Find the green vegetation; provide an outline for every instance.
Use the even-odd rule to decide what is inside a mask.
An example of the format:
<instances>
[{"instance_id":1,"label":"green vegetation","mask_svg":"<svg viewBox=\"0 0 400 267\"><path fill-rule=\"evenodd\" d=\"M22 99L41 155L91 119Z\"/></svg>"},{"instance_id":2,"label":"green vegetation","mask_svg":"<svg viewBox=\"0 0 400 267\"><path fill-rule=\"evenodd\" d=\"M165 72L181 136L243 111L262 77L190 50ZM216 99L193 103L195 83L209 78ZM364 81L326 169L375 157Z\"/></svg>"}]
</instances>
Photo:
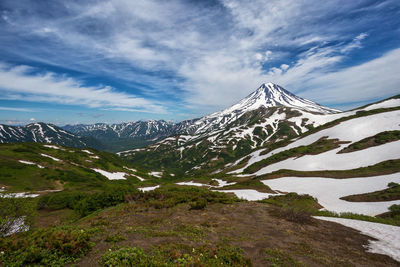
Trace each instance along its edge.
<instances>
[{"instance_id":1,"label":"green vegetation","mask_svg":"<svg viewBox=\"0 0 400 267\"><path fill-rule=\"evenodd\" d=\"M109 235L105 238L105 242L117 243L118 242L126 240L126 237L120 234L115 234L113 235Z\"/></svg>"},{"instance_id":2,"label":"green vegetation","mask_svg":"<svg viewBox=\"0 0 400 267\"><path fill-rule=\"evenodd\" d=\"M389 212L376 217L359 214L351 213L337 213L329 211L320 210L312 215L316 216L335 217L366 221L379 223L392 225L396 226L400 226L400 212L399 214L400 205L393 205L389 208Z\"/></svg>"},{"instance_id":3,"label":"green vegetation","mask_svg":"<svg viewBox=\"0 0 400 267\"><path fill-rule=\"evenodd\" d=\"M265 251L266 255L265 259L271 266L292 267L298 267L305 266L291 257L287 254L287 253L279 249L275 248L276 249L266 249Z\"/></svg>"},{"instance_id":4,"label":"green vegetation","mask_svg":"<svg viewBox=\"0 0 400 267\"><path fill-rule=\"evenodd\" d=\"M94 193L91 194L73 191L74 192L66 191L45 195L39 199L38 206L39 209L45 209L56 210L68 208L73 210L82 217L86 216L93 212L107 207L114 206L120 203L126 202L129 195L140 194L137 190L128 186L114 185L109 185L103 188L103 191Z\"/></svg>"},{"instance_id":5,"label":"green vegetation","mask_svg":"<svg viewBox=\"0 0 400 267\"><path fill-rule=\"evenodd\" d=\"M346 153L365 149L370 147L377 146L390 142L400 140L400 131L386 131L377 134L373 136L365 138L359 141L353 143L338 152L339 153Z\"/></svg>"},{"instance_id":6,"label":"green vegetation","mask_svg":"<svg viewBox=\"0 0 400 267\"><path fill-rule=\"evenodd\" d=\"M91 232L84 229L78 229L74 227L51 227L53 228L40 229L30 232L23 233L15 236L0 239L0 263L4 266L64 266L65 264L74 262L89 251L93 245L90 241Z\"/></svg>"},{"instance_id":7,"label":"green vegetation","mask_svg":"<svg viewBox=\"0 0 400 267\"><path fill-rule=\"evenodd\" d=\"M285 195L272 196L267 199L265 199L258 202L263 203L267 203L279 207L279 208L272 210L271 214L275 216L289 221L298 223L303 224L312 224L312 219L311 215L318 211L321 207L318 203L316 199L311 196L307 195L299 195L296 193L289 193Z\"/></svg>"},{"instance_id":8,"label":"green vegetation","mask_svg":"<svg viewBox=\"0 0 400 267\"><path fill-rule=\"evenodd\" d=\"M13 229L17 230L22 230L31 226L35 215L35 201L31 200L16 198L0 198L0 238L9 234ZM16 229L14 228L19 225Z\"/></svg>"},{"instance_id":9,"label":"green vegetation","mask_svg":"<svg viewBox=\"0 0 400 267\"><path fill-rule=\"evenodd\" d=\"M178 237L184 240L188 240L198 242L204 240L205 235L204 226L200 226L187 224L176 224L170 229L162 229L163 227L159 225L153 225L150 227L139 226L139 227L127 227L127 233L134 234L139 233L146 237Z\"/></svg>"},{"instance_id":10,"label":"green vegetation","mask_svg":"<svg viewBox=\"0 0 400 267\"><path fill-rule=\"evenodd\" d=\"M400 198L400 184L394 183L393 182L388 184L388 188L383 190L368 193L355 195L346 196L341 198L343 200L357 202L369 202L386 201L399 200Z\"/></svg>"},{"instance_id":11,"label":"green vegetation","mask_svg":"<svg viewBox=\"0 0 400 267\"><path fill-rule=\"evenodd\" d=\"M123 247L114 251L110 251L103 255L100 261L103 266L147 266L152 267L165 266L167 267L180 266L252 266L251 261L243 257L243 252L241 249L229 246L204 247L194 248L183 245L170 246L156 247L147 253L141 247Z\"/></svg>"},{"instance_id":12,"label":"green vegetation","mask_svg":"<svg viewBox=\"0 0 400 267\"><path fill-rule=\"evenodd\" d=\"M317 210L321 208L321 207L318 203L317 199L316 199L309 195L299 195L296 193L287 193L289 194L282 195L272 196L266 199L259 201L261 203L266 203L274 205L283 208L292 208L294 209L308 211L306 212L312 213Z\"/></svg>"},{"instance_id":13,"label":"green vegetation","mask_svg":"<svg viewBox=\"0 0 400 267\"><path fill-rule=\"evenodd\" d=\"M390 211L392 216L395 217L400 217L400 205L395 205L397 204L393 205L389 207L389 211Z\"/></svg>"},{"instance_id":14,"label":"green vegetation","mask_svg":"<svg viewBox=\"0 0 400 267\"><path fill-rule=\"evenodd\" d=\"M220 188L222 190L244 189L252 189L256 190L260 192L270 193L274 193L275 192L271 190L269 186L265 185L265 184L258 180L251 179L249 180L238 182L236 184L230 185Z\"/></svg>"},{"instance_id":15,"label":"green vegetation","mask_svg":"<svg viewBox=\"0 0 400 267\"><path fill-rule=\"evenodd\" d=\"M313 155L322 153L336 148L340 146L344 142L341 142L337 139L328 139L324 137L309 145L305 146L300 146L279 152L267 158L260 161L256 162L244 169L244 173L253 173L268 165L275 163L294 157L300 157L304 155Z\"/></svg>"},{"instance_id":16,"label":"green vegetation","mask_svg":"<svg viewBox=\"0 0 400 267\"><path fill-rule=\"evenodd\" d=\"M230 196L224 193L211 191L205 188L200 188L198 187L186 186L168 185L152 191L144 193L140 193L134 196L135 202L142 207L152 207L158 209L166 208L170 208L180 204L186 203L190 203L192 209L203 209L206 205L216 203L228 204L240 201L238 198Z\"/></svg>"},{"instance_id":17,"label":"green vegetation","mask_svg":"<svg viewBox=\"0 0 400 267\"><path fill-rule=\"evenodd\" d=\"M15 144L0 144L0 186L6 186L7 191L13 192L24 191L36 191L60 189L66 189L77 190L87 192L102 191L102 187L108 184L136 184L140 181L133 177L128 178L126 181L111 181L100 174L91 169L96 168L112 172L120 171L128 173L132 172L122 167L131 165L124 161L117 156L107 152L102 152L91 150L94 154L93 156L78 149L60 147L61 149L48 148L39 143L17 143ZM19 160L29 161L35 163L34 165L30 165L19 162ZM42 154L49 155L55 158L59 159L59 161L40 155ZM39 168L36 164L40 164L43 168Z\"/></svg>"}]
</instances>

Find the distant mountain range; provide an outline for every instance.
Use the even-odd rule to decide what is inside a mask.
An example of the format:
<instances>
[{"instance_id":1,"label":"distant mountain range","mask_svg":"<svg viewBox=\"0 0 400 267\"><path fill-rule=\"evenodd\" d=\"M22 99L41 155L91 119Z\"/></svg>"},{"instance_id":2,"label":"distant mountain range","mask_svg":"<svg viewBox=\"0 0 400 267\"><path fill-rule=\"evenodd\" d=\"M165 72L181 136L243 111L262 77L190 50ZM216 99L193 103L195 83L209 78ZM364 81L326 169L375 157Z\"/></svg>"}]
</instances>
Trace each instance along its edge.
<instances>
[{"instance_id":1,"label":"distant mountain range","mask_svg":"<svg viewBox=\"0 0 400 267\"><path fill-rule=\"evenodd\" d=\"M271 83L264 83L252 93L234 105L224 110L199 118L184 121L177 123L161 120L155 120L131 122L116 124L99 123L87 125L82 124L59 127L45 123L33 123L23 127L17 126L0 125L0 142L38 142L51 143L75 147L91 147L102 150L107 150L129 158L138 156L142 153L146 153L144 160L154 153L158 155L175 153L178 158L184 157L192 166L196 161L190 155L197 159L200 153L204 159L202 163L207 159L212 163L214 158L222 153L229 160L242 156L258 147L264 147L279 141L297 136L311 129L340 117L343 112L323 106L309 100L296 96L278 85Z\"/></svg>"},{"instance_id":2,"label":"distant mountain range","mask_svg":"<svg viewBox=\"0 0 400 267\"><path fill-rule=\"evenodd\" d=\"M162 120L155 120L131 122L116 124L110 124L100 123L88 125L79 124L77 125L67 125L61 128L79 136L88 136L93 137L106 144L109 150L115 152L125 150L129 148L133 149L143 147L161 140L169 136L173 136L179 134L188 135L196 137L208 135L215 132L223 129L234 122L238 125L246 124L245 117L254 116L248 113L260 110L259 116L265 117L270 114L265 110L275 107L286 107L313 114L333 114L340 111L321 106L321 105L294 95L278 85L271 83L264 83L257 90L236 104L224 110L196 119L187 120L177 123L169 122Z\"/></svg>"},{"instance_id":3,"label":"distant mountain range","mask_svg":"<svg viewBox=\"0 0 400 267\"><path fill-rule=\"evenodd\" d=\"M0 143L32 142L57 144L65 146L81 148L88 147L95 147L101 149L104 147L99 141L92 137L83 137L70 133L55 125L41 122L37 123L32 123L25 126L12 126L0 124Z\"/></svg>"}]
</instances>

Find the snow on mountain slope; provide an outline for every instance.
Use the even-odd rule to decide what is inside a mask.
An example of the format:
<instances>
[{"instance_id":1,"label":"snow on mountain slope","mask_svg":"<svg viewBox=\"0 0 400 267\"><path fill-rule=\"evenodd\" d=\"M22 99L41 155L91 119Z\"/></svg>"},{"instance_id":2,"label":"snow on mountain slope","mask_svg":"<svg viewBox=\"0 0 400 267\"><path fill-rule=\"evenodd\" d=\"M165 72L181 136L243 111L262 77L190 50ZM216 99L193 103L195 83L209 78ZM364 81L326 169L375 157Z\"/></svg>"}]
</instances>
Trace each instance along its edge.
<instances>
[{"instance_id":1,"label":"snow on mountain slope","mask_svg":"<svg viewBox=\"0 0 400 267\"><path fill-rule=\"evenodd\" d=\"M85 147L89 145L97 145L96 141L83 138L66 131L52 124L39 122L37 123L32 123L25 126L18 126L0 125L0 143L28 142L48 143L76 147Z\"/></svg>"},{"instance_id":2,"label":"snow on mountain slope","mask_svg":"<svg viewBox=\"0 0 400 267\"><path fill-rule=\"evenodd\" d=\"M255 110L262 106L267 107L271 107L282 106L300 109L310 112L325 114L330 114L339 112L341 111L324 107L316 103L306 99L297 96L291 93L280 86L272 83L264 83L254 92L242 100L238 103L225 110L210 115L210 116L230 114L231 113L238 113L244 111Z\"/></svg>"},{"instance_id":3,"label":"snow on mountain slope","mask_svg":"<svg viewBox=\"0 0 400 267\"><path fill-rule=\"evenodd\" d=\"M390 108L400 106L400 96L399 98L389 99L385 101L380 102L375 104L370 105L364 108L364 110L371 110L381 108Z\"/></svg>"},{"instance_id":4,"label":"snow on mountain slope","mask_svg":"<svg viewBox=\"0 0 400 267\"><path fill-rule=\"evenodd\" d=\"M173 132L174 123L161 120L150 120L146 121L141 121L129 122L117 124L113 124L99 123L88 125L81 124L75 125L69 125L63 126L63 128L76 134L84 136L92 136L98 138L119 138L144 137L151 138L163 136L167 136Z\"/></svg>"},{"instance_id":5,"label":"snow on mountain slope","mask_svg":"<svg viewBox=\"0 0 400 267\"><path fill-rule=\"evenodd\" d=\"M311 126L316 127L341 118L355 115L357 112L364 111L370 111L374 109L385 108L394 108L400 106L400 98L396 98L392 99L389 99L373 104L359 108L349 111L333 114L315 114L302 111L298 111L301 115L292 117L286 120L293 123L300 128L303 133L308 130L304 123L306 121L308 125L313 125ZM269 157L272 153L277 153L283 150L289 149L297 145L297 142L288 146L277 149L272 152L265 155L259 155L265 149L263 148L255 151L245 156L240 158L233 163L229 164L229 167L237 165L240 162L246 157L250 156L250 160L248 162L245 167L239 169L230 173L238 173L243 171L247 167L256 162ZM310 144L316 141L315 136L323 137L320 135L316 135L311 139L306 139L312 137L308 137L301 139L305 142L304 146ZM367 133L375 127L370 127L370 129L364 132ZM311 142L306 142L306 140L314 140ZM376 128L374 131L378 131L380 129ZM347 130L342 132L344 133L349 132ZM346 124L347 126L351 126L350 124ZM388 124L391 124L390 120Z\"/></svg>"},{"instance_id":6,"label":"snow on mountain slope","mask_svg":"<svg viewBox=\"0 0 400 267\"><path fill-rule=\"evenodd\" d=\"M388 183L393 182L400 183L400 172L395 174L356 178L338 179L319 177L287 177L261 181L273 190L278 190L282 192L295 192L299 194L308 194L318 199L318 203L322 205L327 210L339 213L345 212L349 212L374 216L388 211L388 207L394 204L400 204L400 200L375 202L350 202L339 198L351 195L368 193L380 190L386 189Z\"/></svg>"},{"instance_id":7,"label":"snow on mountain slope","mask_svg":"<svg viewBox=\"0 0 400 267\"><path fill-rule=\"evenodd\" d=\"M339 223L343 225L357 230L364 234L370 236L375 240L369 240L369 243L366 247L368 252L382 254L387 255L400 262L400 227L396 226L357 220L348 219L340 218L326 217L316 216L317 219Z\"/></svg>"},{"instance_id":8,"label":"snow on mountain slope","mask_svg":"<svg viewBox=\"0 0 400 267\"><path fill-rule=\"evenodd\" d=\"M290 158L265 167L256 172L256 176L272 172L281 169L305 170L309 171L318 170L340 170L351 169L374 164L387 160L400 158L400 141L396 141L379 146L349 153L337 154L342 148L348 146L348 144L342 144L339 148L315 155L308 155L298 158ZM260 151L252 152L250 161L242 168L234 171L231 173L240 173L247 167L254 163L267 158L282 151L296 147L309 145L324 137L331 139L337 138L341 141L346 141L355 142L367 137L372 136L383 131L400 130L400 124L395 122L400 122L400 112L399 110L362 117L356 118L342 122L332 127L320 131L300 139L284 147L279 148L264 155L260 156Z\"/></svg>"},{"instance_id":9,"label":"snow on mountain slope","mask_svg":"<svg viewBox=\"0 0 400 267\"><path fill-rule=\"evenodd\" d=\"M275 107L286 107L293 108L311 113L322 114L334 114L341 111L338 110L327 108L309 100L304 99L293 94L278 85L271 83L263 83L258 89L236 104L222 111L213 113L194 121L193 123L186 128L187 133L196 134L212 131L210 130L221 129L241 117L247 112L258 109L262 107L266 108Z\"/></svg>"},{"instance_id":10,"label":"snow on mountain slope","mask_svg":"<svg viewBox=\"0 0 400 267\"><path fill-rule=\"evenodd\" d=\"M140 163L163 161L162 157L171 158L178 158L188 171L214 167L241 157L257 147L267 146L281 140L295 137L303 133L328 121L334 120L342 116L339 111L327 108L305 99L296 96L277 85L270 83L264 83L257 90L236 104L222 111L197 119L178 123L175 127L181 131L177 134L163 139L142 149L126 150L118 154L133 160L140 158ZM161 163L152 168L159 167Z\"/></svg>"}]
</instances>

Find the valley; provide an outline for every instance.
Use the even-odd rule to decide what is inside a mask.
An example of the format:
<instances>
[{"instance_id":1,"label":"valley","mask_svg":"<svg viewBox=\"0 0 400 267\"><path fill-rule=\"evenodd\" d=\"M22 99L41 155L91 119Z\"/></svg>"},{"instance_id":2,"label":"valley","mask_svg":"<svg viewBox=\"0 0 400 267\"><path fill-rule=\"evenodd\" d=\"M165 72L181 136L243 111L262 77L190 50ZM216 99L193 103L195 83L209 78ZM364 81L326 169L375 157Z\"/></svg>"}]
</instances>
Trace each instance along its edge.
<instances>
[{"instance_id":1,"label":"valley","mask_svg":"<svg viewBox=\"0 0 400 267\"><path fill-rule=\"evenodd\" d=\"M400 179L400 95L352 110L343 112L325 107L297 96L273 83L265 83L244 99L227 109L199 118L176 123L164 121L143 121L119 124L70 125L62 127L44 123L35 123L24 126L0 125L0 206L4 207L0 213L0 264L14 266L32 265L125 266L169 266L398 266L400 259L400 195L397 189Z\"/></svg>"}]
</instances>

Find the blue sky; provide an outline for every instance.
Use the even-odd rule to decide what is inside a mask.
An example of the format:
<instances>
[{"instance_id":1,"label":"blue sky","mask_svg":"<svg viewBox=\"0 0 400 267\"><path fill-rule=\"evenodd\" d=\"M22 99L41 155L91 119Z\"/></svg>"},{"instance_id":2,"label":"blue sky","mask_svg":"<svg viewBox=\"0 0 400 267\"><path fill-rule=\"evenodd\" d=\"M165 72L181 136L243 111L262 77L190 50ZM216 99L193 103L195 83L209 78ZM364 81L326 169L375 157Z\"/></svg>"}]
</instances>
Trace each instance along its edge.
<instances>
[{"instance_id":1,"label":"blue sky","mask_svg":"<svg viewBox=\"0 0 400 267\"><path fill-rule=\"evenodd\" d=\"M172 0L168 1L156 0L69 1L59 0L1 0L0 5L0 123L23 124L35 121L44 121L63 125L69 123L119 122L152 119L181 120L201 116L224 108L235 103L256 89L261 83L271 81L298 95L328 106L344 110L400 93L400 1L334 0L327 1L307 0L263 1L222 0L216 1Z\"/></svg>"}]
</instances>

